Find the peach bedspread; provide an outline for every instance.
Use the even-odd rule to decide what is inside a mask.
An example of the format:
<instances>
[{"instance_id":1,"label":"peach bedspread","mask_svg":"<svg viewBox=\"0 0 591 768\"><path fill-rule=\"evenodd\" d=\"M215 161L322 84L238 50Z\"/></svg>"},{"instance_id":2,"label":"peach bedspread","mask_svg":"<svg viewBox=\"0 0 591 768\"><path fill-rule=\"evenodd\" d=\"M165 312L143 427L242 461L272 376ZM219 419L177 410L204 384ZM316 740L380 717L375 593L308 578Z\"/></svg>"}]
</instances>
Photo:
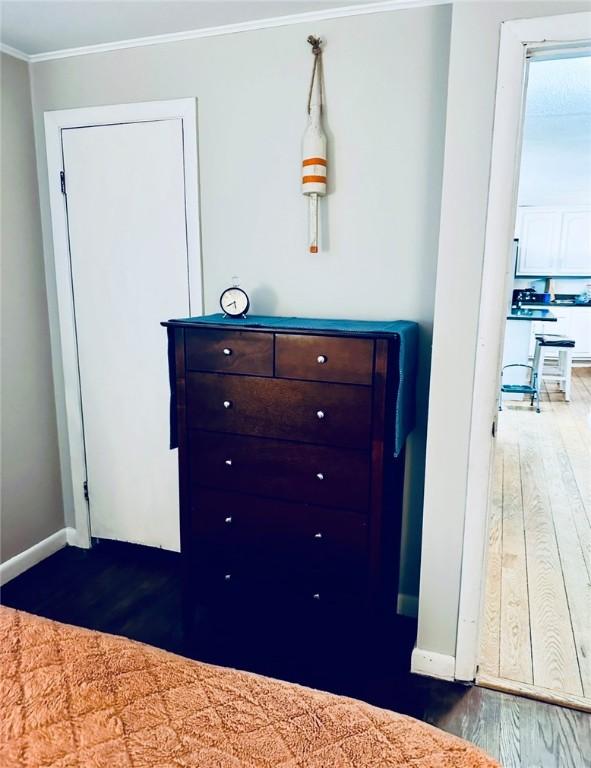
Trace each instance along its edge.
<instances>
[{"instance_id":1,"label":"peach bedspread","mask_svg":"<svg viewBox=\"0 0 591 768\"><path fill-rule=\"evenodd\" d=\"M492 768L496 763L470 744L413 719L353 700L246 673L195 662L131 640L69 626L3 607L0 612L0 766L7 768L26 766L132 768L171 768L175 766L282 768L301 766L307 768L380 768L410 766L414 768Z\"/></svg>"}]
</instances>

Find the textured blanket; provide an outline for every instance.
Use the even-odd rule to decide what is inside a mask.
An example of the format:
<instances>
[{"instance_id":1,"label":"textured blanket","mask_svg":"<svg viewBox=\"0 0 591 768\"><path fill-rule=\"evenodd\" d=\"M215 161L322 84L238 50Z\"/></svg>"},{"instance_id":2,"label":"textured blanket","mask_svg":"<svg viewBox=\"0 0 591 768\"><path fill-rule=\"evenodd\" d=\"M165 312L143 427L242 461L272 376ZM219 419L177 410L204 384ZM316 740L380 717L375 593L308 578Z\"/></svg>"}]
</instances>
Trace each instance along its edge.
<instances>
[{"instance_id":1,"label":"textured blanket","mask_svg":"<svg viewBox=\"0 0 591 768\"><path fill-rule=\"evenodd\" d=\"M135 768L186 766L226 768L294 768L300 766L307 768L382 768L404 766L415 768L491 768L498 765L468 743L408 717L378 709L361 702L254 675L196 662L123 638L64 625L7 608L0 608L0 765L4 768L25 766Z\"/></svg>"}]
</instances>

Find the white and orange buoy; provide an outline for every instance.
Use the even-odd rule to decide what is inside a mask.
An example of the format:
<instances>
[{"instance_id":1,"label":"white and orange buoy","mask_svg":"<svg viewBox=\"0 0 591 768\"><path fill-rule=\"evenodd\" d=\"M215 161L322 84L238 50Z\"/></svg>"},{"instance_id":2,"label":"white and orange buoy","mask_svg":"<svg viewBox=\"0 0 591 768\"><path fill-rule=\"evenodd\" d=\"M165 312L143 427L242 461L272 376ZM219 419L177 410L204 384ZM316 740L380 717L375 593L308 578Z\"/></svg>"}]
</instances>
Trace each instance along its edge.
<instances>
[{"instance_id":1,"label":"white and orange buoy","mask_svg":"<svg viewBox=\"0 0 591 768\"><path fill-rule=\"evenodd\" d=\"M318 253L318 197L326 195L327 187L327 139L322 127L322 59L321 40L310 35L307 40L312 46L312 51L315 57L308 99L308 124L303 137L302 186L302 191L309 199L309 253Z\"/></svg>"}]
</instances>

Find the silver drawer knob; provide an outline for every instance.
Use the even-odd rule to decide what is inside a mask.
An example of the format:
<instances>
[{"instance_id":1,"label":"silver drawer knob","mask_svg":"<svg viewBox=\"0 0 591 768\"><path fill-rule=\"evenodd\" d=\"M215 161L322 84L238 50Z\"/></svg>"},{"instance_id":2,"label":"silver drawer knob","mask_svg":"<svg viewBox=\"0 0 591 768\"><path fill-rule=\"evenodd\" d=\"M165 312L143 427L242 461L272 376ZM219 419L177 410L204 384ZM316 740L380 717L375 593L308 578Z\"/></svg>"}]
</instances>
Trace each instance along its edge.
<instances>
[{"instance_id":1,"label":"silver drawer knob","mask_svg":"<svg viewBox=\"0 0 591 768\"><path fill-rule=\"evenodd\" d=\"M321 532L317 532L314 536L315 539L322 539L322 537L323 537Z\"/></svg>"},{"instance_id":2,"label":"silver drawer knob","mask_svg":"<svg viewBox=\"0 0 591 768\"><path fill-rule=\"evenodd\" d=\"M226 573L224 577L225 581L230 581L231 579L231 574L228 573L227 575Z\"/></svg>"},{"instance_id":3,"label":"silver drawer knob","mask_svg":"<svg viewBox=\"0 0 591 768\"><path fill-rule=\"evenodd\" d=\"M228 466L232 466L233 462L232 463L232 459L226 459L225 461L225 465Z\"/></svg>"},{"instance_id":4,"label":"silver drawer knob","mask_svg":"<svg viewBox=\"0 0 591 768\"><path fill-rule=\"evenodd\" d=\"M224 348L223 350L223 354L226 356L230 356L232 354L232 350L229 348Z\"/></svg>"},{"instance_id":5,"label":"silver drawer knob","mask_svg":"<svg viewBox=\"0 0 591 768\"><path fill-rule=\"evenodd\" d=\"M229 516L225 518L225 522L226 524L230 524L232 522L232 518L233 517Z\"/></svg>"},{"instance_id":6,"label":"silver drawer knob","mask_svg":"<svg viewBox=\"0 0 591 768\"><path fill-rule=\"evenodd\" d=\"M231 408L232 406L232 402L228 400L225 400L223 403L224 408L227 409Z\"/></svg>"},{"instance_id":7,"label":"silver drawer knob","mask_svg":"<svg viewBox=\"0 0 591 768\"><path fill-rule=\"evenodd\" d=\"M327 362L327 357L324 355L320 355L317 357L317 361L319 364L323 364Z\"/></svg>"},{"instance_id":8,"label":"silver drawer knob","mask_svg":"<svg viewBox=\"0 0 591 768\"><path fill-rule=\"evenodd\" d=\"M324 474L321 472L320 472L316 474L317 479L322 480L324 479Z\"/></svg>"},{"instance_id":9,"label":"silver drawer knob","mask_svg":"<svg viewBox=\"0 0 591 768\"><path fill-rule=\"evenodd\" d=\"M318 410L316 414L318 419L324 419L325 415L325 414L322 410Z\"/></svg>"},{"instance_id":10,"label":"silver drawer knob","mask_svg":"<svg viewBox=\"0 0 591 768\"><path fill-rule=\"evenodd\" d=\"M313 593L313 599L316 600L320 600L320 595L319 593L315 593L314 595Z\"/></svg>"}]
</instances>

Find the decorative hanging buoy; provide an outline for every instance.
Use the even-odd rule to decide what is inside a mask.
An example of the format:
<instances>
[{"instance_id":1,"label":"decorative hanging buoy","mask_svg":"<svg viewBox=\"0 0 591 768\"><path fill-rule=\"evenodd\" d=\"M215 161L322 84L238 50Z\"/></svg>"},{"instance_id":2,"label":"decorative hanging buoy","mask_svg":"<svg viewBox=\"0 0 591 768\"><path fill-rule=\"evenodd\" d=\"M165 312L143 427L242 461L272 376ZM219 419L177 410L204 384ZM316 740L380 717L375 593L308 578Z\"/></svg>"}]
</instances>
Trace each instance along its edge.
<instances>
[{"instance_id":1,"label":"decorative hanging buoy","mask_svg":"<svg viewBox=\"0 0 591 768\"><path fill-rule=\"evenodd\" d=\"M312 47L314 62L308 97L308 124L303 139L302 191L309 199L309 253L318 253L318 197L326 195L327 155L327 139L322 127L323 76L321 42L320 38L310 35L306 40Z\"/></svg>"}]
</instances>

